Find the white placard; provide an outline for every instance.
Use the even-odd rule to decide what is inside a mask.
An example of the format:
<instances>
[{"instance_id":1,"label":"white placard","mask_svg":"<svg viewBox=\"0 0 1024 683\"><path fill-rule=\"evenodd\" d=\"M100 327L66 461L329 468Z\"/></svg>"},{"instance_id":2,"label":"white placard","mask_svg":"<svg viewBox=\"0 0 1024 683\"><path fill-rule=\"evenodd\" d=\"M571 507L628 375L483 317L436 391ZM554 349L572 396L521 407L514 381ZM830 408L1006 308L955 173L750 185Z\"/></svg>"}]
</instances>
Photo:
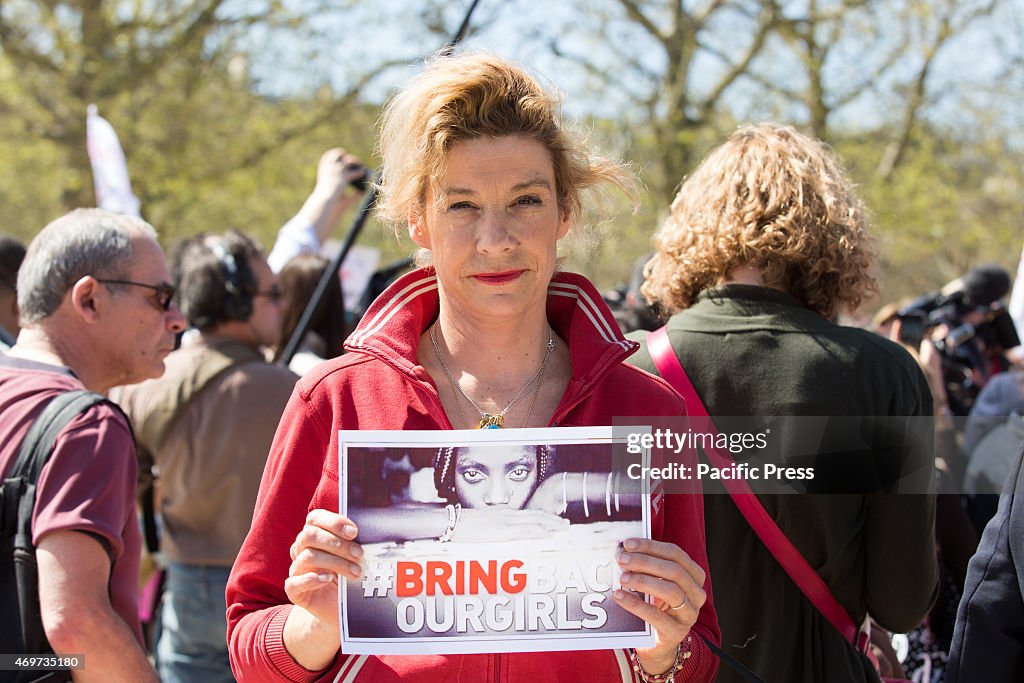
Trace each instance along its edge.
<instances>
[{"instance_id":1,"label":"white placard","mask_svg":"<svg viewBox=\"0 0 1024 683\"><path fill-rule=\"evenodd\" d=\"M361 580L343 582L339 603L343 651L347 654L455 654L653 647L655 636L650 625L621 608L612 597L622 575L615 558L623 539L650 538L650 494L644 481L629 478L625 472L630 462L648 463L650 453L629 454L621 441L616 443L610 427L433 431L340 431L340 512L356 522L363 551Z\"/></svg>"}]
</instances>

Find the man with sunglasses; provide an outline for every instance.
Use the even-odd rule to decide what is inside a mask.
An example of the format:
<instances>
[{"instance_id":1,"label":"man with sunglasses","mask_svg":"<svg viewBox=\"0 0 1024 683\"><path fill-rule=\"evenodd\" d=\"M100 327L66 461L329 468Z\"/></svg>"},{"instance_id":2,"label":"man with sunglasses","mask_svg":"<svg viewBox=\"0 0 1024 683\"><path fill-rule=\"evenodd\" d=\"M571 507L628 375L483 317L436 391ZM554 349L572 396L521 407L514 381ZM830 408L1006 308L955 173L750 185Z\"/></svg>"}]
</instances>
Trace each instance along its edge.
<instances>
[{"instance_id":1,"label":"man with sunglasses","mask_svg":"<svg viewBox=\"0 0 1024 683\"><path fill-rule=\"evenodd\" d=\"M0 354L0 475L7 476L30 427L47 404L62 392L85 389L105 394L112 387L159 376L185 320L168 295L170 275L153 228L142 220L97 209L79 209L50 223L32 241L16 278L21 330L9 355ZM31 529L38 567L39 604L43 631L57 654L85 654L85 668L75 673L78 681L157 681L142 644L137 587L141 541L135 511L136 458L131 429L124 415L112 403L100 403L80 414L61 431L38 481Z\"/></svg>"},{"instance_id":2,"label":"man with sunglasses","mask_svg":"<svg viewBox=\"0 0 1024 683\"><path fill-rule=\"evenodd\" d=\"M161 550L168 563L161 627L156 649L157 667L164 683L233 681L227 654L224 594L228 573L247 532L267 454L279 420L297 377L285 368L267 363L263 351L279 342L283 310L276 279L258 245L242 232L230 231L222 235L199 235L176 246L172 259L178 303L196 333L187 335L180 349L168 356L165 376L119 391L118 400L135 425L142 476L159 471L157 509L163 520Z\"/></svg>"}]
</instances>

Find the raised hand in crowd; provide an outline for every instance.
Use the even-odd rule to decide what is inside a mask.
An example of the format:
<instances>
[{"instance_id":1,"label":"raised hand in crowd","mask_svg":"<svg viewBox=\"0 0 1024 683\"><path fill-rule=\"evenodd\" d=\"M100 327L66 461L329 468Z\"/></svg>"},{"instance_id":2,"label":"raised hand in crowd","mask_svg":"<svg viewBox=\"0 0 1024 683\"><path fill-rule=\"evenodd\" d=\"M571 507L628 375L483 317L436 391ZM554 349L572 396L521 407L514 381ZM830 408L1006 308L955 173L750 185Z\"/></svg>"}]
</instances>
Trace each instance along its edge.
<instances>
[{"instance_id":1,"label":"raised hand in crowd","mask_svg":"<svg viewBox=\"0 0 1024 683\"><path fill-rule=\"evenodd\" d=\"M341 216L362 196L369 181L369 169L355 156L338 147L325 151L319 160L314 188L295 216L282 227L268 258L271 268L278 273L289 260L302 253L318 253L322 244L335 229Z\"/></svg>"}]
</instances>

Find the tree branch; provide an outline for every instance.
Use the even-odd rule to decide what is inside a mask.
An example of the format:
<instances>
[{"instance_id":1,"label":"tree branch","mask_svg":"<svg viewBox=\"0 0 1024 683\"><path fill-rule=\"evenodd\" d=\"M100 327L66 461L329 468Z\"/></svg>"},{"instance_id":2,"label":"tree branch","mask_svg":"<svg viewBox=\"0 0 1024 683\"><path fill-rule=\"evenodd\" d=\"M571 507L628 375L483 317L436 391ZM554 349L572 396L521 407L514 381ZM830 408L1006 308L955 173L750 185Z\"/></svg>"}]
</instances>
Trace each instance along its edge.
<instances>
[{"instance_id":1,"label":"tree branch","mask_svg":"<svg viewBox=\"0 0 1024 683\"><path fill-rule=\"evenodd\" d=\"M700 118L705 119L717 108L719 100L730 85L741 76L747 72L753 59L758 55L764 46L767 37L778 22L777 8L772 1L764 4L760 23L753 39L745 54L732 67L722 78L702 104Z\"/></svg>"},{"instance_id":2,"label":"tree branch","mask_svg":"<svg viewBox=\"0 0 1024 683\"><path fill-rule=\"evenodd\" d=\"M665 47L667 38L661 32L651 19L644 14L638 4L633 0L619 0L619 4L625 9L628 17L644 29L648 33Z\"/></svg>"},{"instance_id":3,"label":"tree branch","mask_svg":"<svg viewBox=\"0 0 1024 683\"><path fill-rule=\"evenodd\" d=\"M883 181L889 179L895 169L902 161L910 142L912 132L917 120L919 112L926 102L927 83L935 58L944 45L955 35L960 32L975 20L992 12L998 0L993 0L974 9L963 18L960 26L954 29L953 24L953 16L956 6L941 18L933 42L926 46L921 67L908 89L909 93L907 104L900 124L894 137L887 146L885 151L874 172L875 177Z\"/></svg>"},{"instance_id":4,"label":"tree branch","mask_svg":"<svg viewBox=\"0 0 1024 683\"><path fill-rule=\"evenodd\" d=\"M245 156L233 163L232 169L248 167L258 163L269 154L288 142L312 131L343 113L356 102L363 88L387 69L397 66L408 65L412 60L407 58L388 60L364 75L344 93L319 112L300 124L278 130L272 141L252 148ZM196 178L200 183L218 179L224 175L224 171L215 171Z\"/></svg>"}]
</instances>

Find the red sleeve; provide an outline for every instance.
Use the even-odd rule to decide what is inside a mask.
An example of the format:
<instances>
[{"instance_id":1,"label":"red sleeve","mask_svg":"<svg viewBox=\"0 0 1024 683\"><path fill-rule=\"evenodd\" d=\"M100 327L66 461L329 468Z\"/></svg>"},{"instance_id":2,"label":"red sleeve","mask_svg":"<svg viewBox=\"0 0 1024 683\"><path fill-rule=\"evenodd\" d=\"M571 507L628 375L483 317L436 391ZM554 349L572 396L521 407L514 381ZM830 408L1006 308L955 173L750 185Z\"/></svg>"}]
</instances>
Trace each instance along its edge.
<instances>
[{"instance_id":1,"label":"red sleeve","mask_svg":"<svg viewBox=\"0 0 1024 683\"><path fill-rule=\"evenodd\" d=\"M283 628L290 609L290 602L284 589L290 563L289 547L302 527L320 481L330 442L331 405L326 401L318 407L303 392L301 381L296 387L286 407L273 441L257 499L251 528L231 572L226 592L229 651L233 673L241 681L293 681L305 683L327 677L339 667L344 657L339 655L333 666L322 672L310 672L299 665L284 648Z\"/></svg>"}]
</instances>

